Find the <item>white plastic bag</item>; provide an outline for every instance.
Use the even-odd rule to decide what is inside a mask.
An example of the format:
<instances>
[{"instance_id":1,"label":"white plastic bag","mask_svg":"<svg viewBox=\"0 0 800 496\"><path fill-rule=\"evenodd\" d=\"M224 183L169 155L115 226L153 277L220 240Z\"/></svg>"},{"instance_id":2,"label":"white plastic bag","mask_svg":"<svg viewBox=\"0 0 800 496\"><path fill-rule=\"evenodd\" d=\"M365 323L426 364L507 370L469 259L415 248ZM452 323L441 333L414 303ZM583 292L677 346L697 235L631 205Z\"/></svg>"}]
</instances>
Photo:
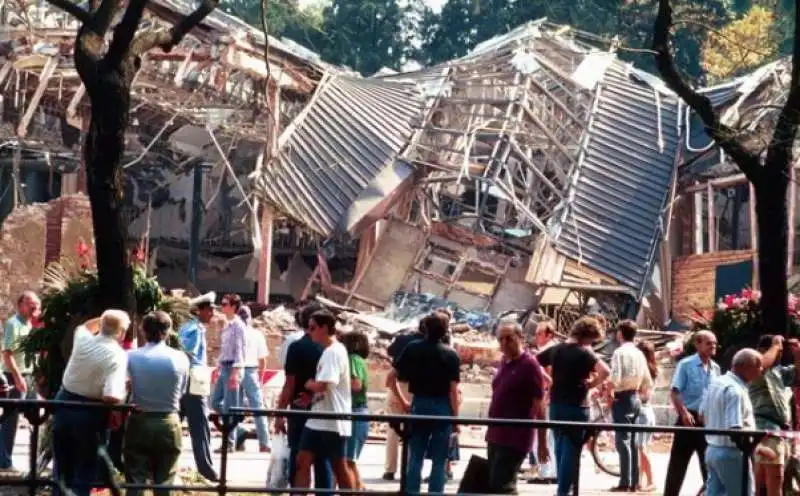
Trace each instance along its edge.
<instances>
[{"instance_id":1,"label":"white plastic bag","mask_svg":"<svg viewBox=\"0 0 800 496\"><path fill-rule=\"evenodd\" d=\"M289 487L289 469L290 451L287 440L285 435L277 435L273 437L272 449L267 477L267 487L275 489L284 489Z\"/></svg>"}]
</instances>

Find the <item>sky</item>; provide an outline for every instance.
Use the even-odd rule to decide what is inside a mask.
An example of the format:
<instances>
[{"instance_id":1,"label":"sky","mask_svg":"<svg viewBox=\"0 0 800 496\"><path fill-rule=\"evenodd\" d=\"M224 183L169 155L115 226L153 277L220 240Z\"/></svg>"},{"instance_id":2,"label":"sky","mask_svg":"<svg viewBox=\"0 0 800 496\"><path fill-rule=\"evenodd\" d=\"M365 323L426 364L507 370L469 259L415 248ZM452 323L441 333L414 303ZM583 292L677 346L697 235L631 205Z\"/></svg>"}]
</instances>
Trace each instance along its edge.
<instances>
[{"instance_id":1,"label":"sky","mask_svg":"<svg viewBox=\"0 0 800 496\"><path fill-rule=\"evenodd\" d=\"M436 12L438 12L441 10L442 6L446 0L424 0L425 4L427 4L430 8ZM302 7L309 5L319 4L321 0L298 0L299 5Z\"/></svg>"}]
</instances>

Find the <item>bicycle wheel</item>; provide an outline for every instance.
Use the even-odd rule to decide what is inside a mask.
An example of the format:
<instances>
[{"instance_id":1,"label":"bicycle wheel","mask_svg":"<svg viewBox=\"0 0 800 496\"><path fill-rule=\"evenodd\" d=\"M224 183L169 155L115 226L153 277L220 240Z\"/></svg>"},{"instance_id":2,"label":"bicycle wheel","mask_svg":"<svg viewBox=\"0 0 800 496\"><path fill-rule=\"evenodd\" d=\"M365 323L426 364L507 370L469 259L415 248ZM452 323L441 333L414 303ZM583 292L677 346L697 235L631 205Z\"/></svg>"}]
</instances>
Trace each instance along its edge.
<instances>
[{"instance_id":1,"label":"bicycle wheel","mask_svg":"<svg viewBox=\"0 0 800 496\"><path fill-rule=\"evenodd\" d=\"M616 477L620 476L620 472L619 456L616 450L614 435L614 431L599 431L590 441L590 447L592 456L598 468L607 474ZM593 422L602 423L605 419L598 419Z\"/></svg>"}]
</instances>

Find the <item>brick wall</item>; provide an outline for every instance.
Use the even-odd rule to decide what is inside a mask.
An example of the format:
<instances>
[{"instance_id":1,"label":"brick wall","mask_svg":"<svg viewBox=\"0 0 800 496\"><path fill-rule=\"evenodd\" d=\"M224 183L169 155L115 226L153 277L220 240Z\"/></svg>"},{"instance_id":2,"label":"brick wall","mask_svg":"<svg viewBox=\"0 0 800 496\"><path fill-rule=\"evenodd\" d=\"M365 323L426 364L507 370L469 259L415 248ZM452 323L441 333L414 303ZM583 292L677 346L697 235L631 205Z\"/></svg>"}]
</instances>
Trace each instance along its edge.
<instances>
[{"instance_id":1,"label":"brick wall","mask_svg":"<svg viewBox=\"0 0 800 496\"><path fill-rule=\"evenodd\" d=\"M0 319L4 319L14 312L16 297L24 290L36 290L40 289L45 266L48 261L61 260L68 266L77 264L75 249L81 237L90 247L93 242L90 205L87 198L82 195L70 195L41 204L25 205L12 212L3 222L0 232Z\"/></svg>"},{"instance_id":2,"label":"brick wall","mask_svg":"<svg viewBox=\"0 0 800 496\"><path fill-rule=\"evenodd\" d=\"M694 314L693 308L700 310L712 310L715 305L714 297L716 268L721 265L744 261L752 258L752 251L723 251L707 254L691 255L673 260L672 306L675 318L684 320Z\"/></svg>"}]
</instances>

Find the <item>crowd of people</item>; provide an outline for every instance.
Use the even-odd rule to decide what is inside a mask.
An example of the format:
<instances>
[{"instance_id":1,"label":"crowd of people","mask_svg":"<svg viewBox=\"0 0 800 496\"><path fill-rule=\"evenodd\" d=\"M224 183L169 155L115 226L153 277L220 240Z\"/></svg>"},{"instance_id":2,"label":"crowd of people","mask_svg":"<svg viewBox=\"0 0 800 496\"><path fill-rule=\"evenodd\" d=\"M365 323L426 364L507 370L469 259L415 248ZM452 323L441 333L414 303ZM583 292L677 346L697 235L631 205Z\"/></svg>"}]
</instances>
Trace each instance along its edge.
<instances>
[{"instance_id":1,"label":"crowd of people","mask_svg":"<svg viewBox=\"0 0 800 496\"><path fill-rule=\"evenodd\" d=\"M145 345L137 348L135 339L124 339L132 318L121 310L106 310L99 320L99 333L78 327L57 399L87 404L85 408L56 408L53 418L54 475L78 496L88 495L103 473L98 448L114 449L110 432L121 432L119 457L127 483L172 484L182 446L182 420L187 421L198 473L212 481L219 480L212 459L208 402L217 413L239 406L264 407L261 387L268 351L263 334L253 328L251 315L237 294L224 295L218 308L211 292L191 301L194 318L178 329L182 350L171 348L165 342L174 324L166 313L158 311L145 315L138 326ZM796 363L800 363L800 343L777 336L763 336L757 349L743 348L733 356L730 370L723 375L714 360L718 344L714 333L699 330L694 336L694 353L678 361L669 391L679 426L704 426L714 429L757 429L773 432L756 447L750 487L742 487L742 444L732 437L683 432L674 435L664 491L666 496L678 496L692 455L697 453L709 496L753 495L756 487L770 496L783 495L783 476L790 450L783 433L791 429L794 415L789 389L796 384L796 365L780 365L786 342ZM602 317L586 316L574 323L566 341L558 342L553 322L531 322L525 327L514 321L500 321L495 334L503 358L492 382L489 418L588 422L590 398L598 395L609 402L615 424L655 424L651 402L659 369L653 344L637 340L637 326L631 321L620 321L613 329L617 346L607 364L592 348L608 331ZM288 334L278 354L286 378L276 408L335 413L367 413L369 337L358 331L339 333L335 315L312 302L296 311L297 331ZM458 418L462 406L460 357L450 344L451 313L442 308L421 319L418 328L397 335L388 350L393 365L386 381L388 413ZM275 419L273 431L285 435L290 450L288 478L293 488L339 489L366 489L357 464L369 433L369 421L292 416ZM585 434L578 429L551 429L512 425L492 425L486 430L487 470L483 492L514 495L523 463L528 459L534 471L530 483L556 484L558 496L571 494ZM398 448L402 438L408 445L407 490L416 494L426 481L430 493L441 493L452 476L451 463L458 459L459 426L447 421L417 421L404 427L392 424L387 436L384 480L394 480L398 467ZM5 323L2 341L3 371L11 398L36 397L37 385L16 344L29 333L42 304L33 292L21 294L16 314ZM655 491L655 485L648 447L653 436L618 430L614 436L620 463L620 480L609 492ZM270 432L265 417L256 417L255 435L242 428L234 429L227 444L232 451L242 450L246 440L254 436L262 453L271 451ZM9 469L19 415L13 411L0 425L0 469ZM214 318L221 318L221 347L214 380L208 362L208 330ZM99 405L134 404L132 412L111 414ZM421 476L425 459L432 461L429 477Z\"/></svg>"}]
</instances>

